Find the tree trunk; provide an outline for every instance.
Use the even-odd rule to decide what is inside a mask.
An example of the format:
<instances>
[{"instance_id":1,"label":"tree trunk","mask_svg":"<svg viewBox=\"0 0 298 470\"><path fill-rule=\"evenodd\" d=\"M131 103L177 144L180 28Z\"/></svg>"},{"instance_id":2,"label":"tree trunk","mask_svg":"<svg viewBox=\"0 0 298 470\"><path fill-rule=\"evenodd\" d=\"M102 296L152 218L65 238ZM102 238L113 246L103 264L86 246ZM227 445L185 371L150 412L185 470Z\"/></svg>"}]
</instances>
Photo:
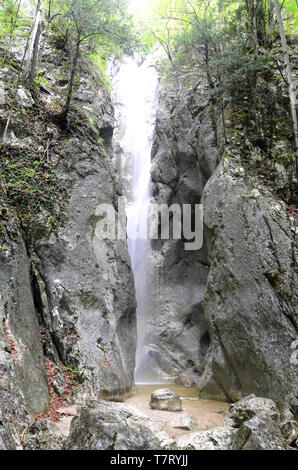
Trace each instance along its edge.
<instances>
[{"instance_id":1,"label":"tree trunk","mask_svg":"<svg viewBox=\"0 0 298 470\"><path fill-rule=\"evenodd\" d=\"M272 44L275 19L274 4L274 0L269 0L269 36L270 44L271 42Z\"/></svg>"},{"instance_id":2,"label":"tree trunk","mask_svg":"<svg viewBox=\"0 0 298 470\"><path fill-rule=\"evenodd\" d=\"M255 53L256 57L258 58L258 38L257 19L257 12L256 10L257 8L255 0L254 0L252 6L252 17L253 33L253 37Z\"/></svg>"},{"instance_id":3,"label":"tree trunk","mask_svg":"<svg viewBox=\"0 0 298 470\"><path fill-rule=\"evenodd\" d=\"M289 96L290 100L291 114L293 126L293 130L295 142L296 158L296 172L298 168L298 160L297 156L298 146L298 126L296 108L296 92L295 81L292 74L291 68L288 48L287 41L280 8L279 0L275 0L275 10L278 24L279 24L280 35L281 39L284 58L284 62L286 70L287 75L287 79L289 87Z\"/></svg>"},{"instance_id":4,"label":"tree trunk","mask_svg":"<svg viewBox=\"0 0 298 470\"><path fill-rule=\"evenodd\" d=\"M79 53L80 45L80 36L78 36L74 54L72 64L70 80L68 88L67 96L65 105L63 110L60 116L60 119L62 123L66 123L67 122L67 118L69 111L71 100L74 82L76 74L77 65Z\"/></svg>"},{"instance_id":5,"label":"tree trunk","mask_svg":"<svg viewBox=\"0 0 298 470\"><path fill-rule=\"evenodd\" d=\"M41 26L40 22L39 22L36 33L34 45L32 54L31 65L29 73L29 85L31 90L33 90L34 78L35 78L37 62L38 58L39 44L41 32Z\"/></svg>"},{"instance_id":6,"label":"tree trunk","mask_svg":"<svg viewBox=\"0 0 298 470\"><path fill-rule=\"evenodd\" d=\"M246 6L249 20L250 24L251 37L254 50L255 54L255 57L258 58L258 41L257 22L257 18L256 11L257 7L255 3L255 0L246 0Z\"/></svg>"},{"instance_id":7,"label":"tree trunk","mask_svg":"<svg viewBox=\"0 0 298 470\"><path fill-rule=\"evenodd\" d=\"M40 29L41 11L40 12L41 4L41 0L38 0L35 12L35 15L32 26L31 33L28 50L26 64L26 77L30 77L32 66L34 50L35 47L37 34ZM40 32L39 35L40 37Z\"/></svg>"},{"instance_id":8,"label":"tree trunk","mask_svg":"<svg viewBox=\"0 0 298 470\"><path fill-rule=\"evenodd\" d=\"M212 91L214 90L214 85L211 74L210 69L210 59L209 44L207 40L204 44L205 54L206 73L209 86ZM211 109L211 117L213 129L215 135L216 141L218 144L217 125L215 111L215 102L213 93L212 92L211 99L212 106Z\"/></svg>"},{"instance_id":9,"label":"tree trunk","mask_svg":"<svg viewBox=\"0 0 298 470\"><path fill-rule=\"evenodd\" d=\"M51 12L52 0L48 0L48 9L46 14L46 18L48 22L50 21L51 17Z\"/></svg>"}]
</instances>

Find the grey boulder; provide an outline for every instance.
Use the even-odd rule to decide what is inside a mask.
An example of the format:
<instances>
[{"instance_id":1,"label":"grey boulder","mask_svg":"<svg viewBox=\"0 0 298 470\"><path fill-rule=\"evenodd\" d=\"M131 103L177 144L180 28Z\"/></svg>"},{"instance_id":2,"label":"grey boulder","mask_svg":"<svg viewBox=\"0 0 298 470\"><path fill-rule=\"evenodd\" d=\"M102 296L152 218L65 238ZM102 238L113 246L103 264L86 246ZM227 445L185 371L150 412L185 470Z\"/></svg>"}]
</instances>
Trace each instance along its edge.
<instances>
[{"instance_id":1,"label":"grey boulder","mask_svg":"<svg viewBox=\"0 0 298 470\"><path fill-rule=\"evenodd\" d=\"M289 449L287 444L282 435L278 424L267 416L257 415L251 419L243 423L238 430L235 440L235 448L239 450L285 450Z\"/></svg>"},{"instance_id":2,"label":"grey boulder","mask_svg":"<svg viewBox=\"0 0 298 470\"><path fill-rule=\"evenodd\" d=\"M23 444L24 450L61 450L65 441L65 437L60 431L54 423L48 419L42 419L35 422L28 428L26 430L23 437Z\"/></svg>"},{"instance_id":3,"label":"grey boulder","mask_svg":"<svg viewBox=\"0 0 298 470\"><path fill-rule=\"evenodd\" d=\"M188 434L179 438L177 442L177 446L179 450L231 450L234 446L234 440L238 431L230 427L220 427L205 431Z\"/></svg>"},{"instance_id":4,"label":"grey boulder","mask_svg":"<svg viewBox=\"0 0 298 470\"><path fill-rule=\"evenodd\" d=\"M155 391L151 394L150 405L152 409L168 411L181 411L182 407L182 401L180 397L174 392L170 390L165 388L166 389L159 389Z\"/></svg>"},{"instance_id":5,"label":"grey boulder","mask_svg":"<svg viewBox=\"0 0 298 470\"><path fill-rule=\"evenodd\" d=\"M280 425L280 416L276 405L272 400L251 395L230 406L231 407L224 426L209 430L193 433L180 437L177 442L178 449L183 450L285 450L290 449L289 445L289 441L294 442L295 438L295 434L293 426L285 426L284 431L282 425ZM287 439L284 437L287 433Z\"/></svg>"},{"instance_id":6,"label":"grey boulder","mask_svg":"<svg viewBox=\"0 0 298 470\"><path fill-rule=\"evenodd\" d=\"M64 447L67 450L152 450L159 448L159 442L151 430L142 424L138 418L132 417L133 413L112 403L100 401L96 409L83 408L80 416L75 417L72 422L69 436Z\"/></svg>"},{"instance_id":7,"label":"grey boulder","mask_svg":"<svg viewBox=\"0 0 298 470\"><path fill-rule=\"evenodd\" d=\"M276 405L273 400L256 396L252 394L231 405L228 416L227 423L234 427L238 427L245 421L249 420L257 415L262 415L269 418L273 421L278 422L279 420L279 412Z\"/></svg>"},{"instance_id":8,"label":"grey boulder","mask_svg":"<svg viewBox=\"0 0 298 470\"><path fill-rule=\"evenodd\" d=\"M17 100L19 105L25 108L32 108L34 101L29 91L23 87L22 86L18 88L17 93Z\"/></svg>"},{"instance_id":9,"label":"grey boulder","mask_svg":"<svg viewBox=\"0 0 298 470\"><path fill-rule=\"evenodd\" d=\"M173 418L169 423L171 427L188 431L195 431L197 427L197 424L194 418L191 414L186 412L181 412L183 413L176 414Z\"/></svg>"},{"instance_id":10,"label":"grey boulder","mask_svg":"<svg viewBox=\"0 0 298 470\"><path fill-rule=\"evenodd\" d=\"M226 423L238 429L234 442L234 448L240 450L284 450L288 449L287 443L281 431L280 422L280 414L275 403L270 399L249 395L231 406Z\"/></svg>"},{"instance_id":11,"label":"grey boulder","mask_svg":"<svg viewBox=\"0 0 298 470\"><path fill-rule=\"evenodd\" d=\"M289 419L291 420L286 420L282 422L280 428L281 428L281 432L284 438L289 445L293 445L297 441L298 437L298 426L297 421L293 420L295 419Z\"/></svg>"}]
</instances>

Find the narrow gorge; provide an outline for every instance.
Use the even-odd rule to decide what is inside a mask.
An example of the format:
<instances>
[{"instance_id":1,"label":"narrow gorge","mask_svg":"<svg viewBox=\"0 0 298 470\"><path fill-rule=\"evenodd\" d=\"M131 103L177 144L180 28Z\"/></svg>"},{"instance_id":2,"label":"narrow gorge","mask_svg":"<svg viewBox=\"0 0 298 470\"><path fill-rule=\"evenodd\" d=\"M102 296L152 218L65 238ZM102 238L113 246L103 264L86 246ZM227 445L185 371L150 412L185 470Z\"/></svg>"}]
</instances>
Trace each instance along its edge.
<instances>
[{"instance_id":1,"label":"narrow gorge","mask_svg":"<svg viewBox=\"0 0 298 470\"><path fill-rule=\"evenodd\" d=\"M298 46L294 14L287 1L282 7L282 23L293 17L285 31L289 60L284 62L283 32L279 27L279 1L275 6L273 30L262 29L268 10L256 10L258 34L255 38L250 26L255 24L242 0L232 2L234 9L213 0L202 11L199 2L184 2L178 22L167 2L160 7L161 29L157 28L156 12L147 17L144 4L136 10L135 2L128 2L135 22L143 26L141 40L122 10L122 1L88 8L77 0L66 7L38 2L32 9L27 3L15 9L16 21L11 23L8 10L1 6L0 71L0 450L269 450L293 450L298 448L297 170L291 77L297 80ZM197 205L203 209L203 243L200 249L185 249L186 243L194 239ZM151 207L167 208L169 237L163 237L162 213L152 218ZM181 237L174 236L177 220L174 209L181 210ZM107 213L116 225L107 237ZM103 8L108 26L97 26ZM218 20L219 7L223 9L222 22ZM190 237L185 231L188 213ZM236 32L228 18L240 28ZM287 62L293 70L287 75Z\"/></svg>"}]
</instances>

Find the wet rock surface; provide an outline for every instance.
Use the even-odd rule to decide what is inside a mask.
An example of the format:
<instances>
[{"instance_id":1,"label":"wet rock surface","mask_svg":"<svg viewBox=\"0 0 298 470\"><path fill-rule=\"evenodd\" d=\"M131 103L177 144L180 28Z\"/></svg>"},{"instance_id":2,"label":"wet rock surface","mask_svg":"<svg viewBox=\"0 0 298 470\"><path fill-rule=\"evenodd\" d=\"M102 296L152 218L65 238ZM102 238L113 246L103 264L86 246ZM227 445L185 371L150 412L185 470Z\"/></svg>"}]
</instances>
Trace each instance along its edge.
<instances>
[{"instance_id":1,"label":"wet rock surface","mask_svg":"<svg viewBox=\"0 0 298 470\"><path fill-rule=\"evenodd\" d=\"M18 435L30 421L35 413L43 412L47 409L49 402L49 390L47 381L41 336L31 288L30 275L30 264L24 239L19 225L16 220L11 220L7 226L4 244L4 250L0 250L0 349L0 422L3 426L1 433L4 444L9 447L16 445L11 437L14 433ZM19 442L19 437L15 440Z\"/></svg>"},{"instance_id":2,"label":"wet rock surface","mask_svg":"<svg viewBox=\"0 0 298 470\"><path fill-rule=\"evenodd\" d=\"M98 234L100 215L98 207L101 203L112 204L116 196L115 175L111 168L112 160L99 154L97 148L93 145L89 146L74 139L67 152L66 160L73 158L74 174L69 174L65 167L60 168L62 179L71 177L75 181L67 208L67 221L58 234L46 239L38 240L35 245L38 268L41 276L45 281L49 311L45 313L45 320L49 327L60 358L78 368L87 394L90 385L94 394L109 397L120 397L133 385L134 355L136 338L135 329L135 307L133 279L125 241L103 241ZM75 177L76 169L81 175Z\"/></svg>"},{"instance_id":3,"label":"wet rock surface","mask_svg":"<svg viewBox=\"0 0 298 470\"><path fill-rule=\"evenodd\" d=\"M166 83L162 83L155 141L152 152L152 194L155 202L169 204L202 203L204 212L204 243L201 250L190 252L185 251L182 242L176 240L152 242L151 263L152 320L148 322L148 360L160 378L185 384L198 383L201 397L235 401L251 393L275 399L278 404L286 403L290 394L297 388L297 365L293 361L297 328L297 293L294 287L297 283L297 215L285 202L289 197L290 167L278 158L290 144L286 137L275 134L272 157L264 154L234 121L233 106L227 108L226 134L223 140L221 118L206 90L209 84L200 64L197 69L185 66L181 75L176 71L177 83L169 73Z\"/></svg>"},{"instance_id":4,"label":"wet rock surface","mask_svg":"<svg viewBox=\"0 0 298 470\"><path fill-rule=\"evenodd\" d=\"M207 78L201 63L184 71L162 89L152 156L152 195L154 202L170 204L204 203L204 243L201 250L187 253L181 240L152 242L150 277L151 313L150 334L147 339L148 359L157 376L185 384L199 384L200 396L235 401L223 426L194 433L192 419L179 413L182 401L174 394L164 393L151 400L156 410L174 410L178 417L170 426L186 433L174 440L163 424L125 405L98 401L99 397L122 399L133 384L136 340L135 292L126 241L102 241L99 235L101 215L98 210L100 203L111 204L117 210L117 197L122 191L111 142L113 131L113 111L107 90L100 86L83 63L79 65L78 82L74 91L71 126L62 130L54 115L58 104L64 101L69 69L65 51L46 41L39 66L48 86L40 86L38 104L25 84L17 90L14 103L12 83L17 83L17 69L7 66L0 71L0 125L3 133L11 101L15 107L6 138L9 157L23 157L25 166L37 161L48 168L42 175L52 189L66 189L51 207L38 211L33 221L21 205L12 216L1 188L0 293L0 449L89 449L255 449L257 450L297 448L297 364L295 352L297 337L297 230L294 210L277 197L289 194L289 176L287 163L274 160L289 149L289 142L275 139L271 156L262 161L260 148L244 141L245 133L237 131L223 155L220 151L221 144L217 111L209 95ZM67 365L73 384L75 401L85 406L74 417L68 439L50 420L43 417L50 404L50 393L64 396L63 364ZM57 370L53 389L45 361L50 358ZM271 173L270 185L266 182L267 173L260 175L260 166L268 167ZM19 47L13 54L13 62L20 63L23 50ZM279 415L287 404L290 412ZM250 151L244 159L244 144Z\"/></svg>"},{"instance_id":5,"label":"wet rock surface","mask_svg":"<svg viewBox=\"0 0 298 470\"><path fill-rule=\"evenodd\" d=\"M134 284L127 247L126 240L103 240L100 234L101 204L111 205L117 211L117 197L121 195L122 190L114 159L111 143L113 124L113 111L108 93L99 83L94 87L88 70L81 65L79 80L79 86L75 91L73 106L76 113L80 109L84 116L92 116L93 128L101 138L96 139L85 130L84 139L77 133L64 139L59 139L51 153L51 160L55 162L56 171L60 184L70 188L65 209L65 223L56 232L35 241L36 267L43 281L48 303L43 308L44 320L49 329L60 360L76 368L81 382L81 391L77 399L84 401L87 396L121 398L132 386L135 361L136 327ZM51 53L50 49L45 59L48 75L58 76L53 63L49 64ZM51 86L55 87L55 80L51 80ZM61 72L66 73L63 64Z\"/></svg>"}]
</instances>

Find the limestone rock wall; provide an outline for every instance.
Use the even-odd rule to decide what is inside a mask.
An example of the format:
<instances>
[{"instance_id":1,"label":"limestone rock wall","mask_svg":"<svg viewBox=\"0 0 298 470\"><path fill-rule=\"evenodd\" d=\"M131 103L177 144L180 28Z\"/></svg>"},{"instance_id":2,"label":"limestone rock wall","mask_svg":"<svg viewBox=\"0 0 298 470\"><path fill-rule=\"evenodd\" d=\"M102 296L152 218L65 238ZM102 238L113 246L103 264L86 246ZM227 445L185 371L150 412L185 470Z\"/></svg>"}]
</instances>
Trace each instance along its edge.
<instances>
[{"instance_id":1,"label":"limestone rock wall","mask_svg":"<svg viewBox=\"0 0 298 470\"><path fill-rule=\"evenodd\" d=\"M195 384L203 370L203 363L209 344L209 336L205 322L203 302L209 269L208 240L205 239L203 247L200 251L184 251L184 240L173 240L152 242L151 263L151 305L152 319L147 341L151 348L151 362L164 381L174 381L188 385ZM175 70L176 76L170 76L166 83L162 80L159 111L156 128L156 136L152 152L152 193L154 202L160 204L200 204L203 187L218 163L217 130L215 125L216 111L208 95L208 81L202 67L199 63L195 68L190 67L182 72Z\"/></svg>"},{"instance_id":2,"label":"limestone rock wall","mask_svg":"<svg viewBox=\"0 0 298 470\"><path fill-rule=\"evenodd\" d=\"M209 96L207 78L199 65L175 69L176 77L168 76L163 85L152 159L152 191L155 202L202 203L204 208L204 246L198 252L185 252L180 241L154 242L152 256L152 308L155 315L148 340L152 345L152 359L160 370L160 375L184 383L198 383L201 397L236 400L250 393L272 398L281 405L297 390L297 365L291 359L297 334L297 219L278 195L286 194L291 176L285 170L283 182L279 177L274 158L263 154L256 164L255 155L263 153L245 136L244 126L234 129L233 115L227 102L226 141L224 146L221 114ZM280 136L273 134L273 145L279 146ZM284 146L290 145L285 139Z\"/></svg>"},{"instance_id":3,"label":"limestone rock wall","mask_svg":"<svg viewBox=\"0 0 298 470\"><path fill-rule=\"evenodd\" d=\"M268 189L261 186L257 189L255 181L244 178L243 168L233 163L223 162L218 168L207 184L203 194L203 201L205 212L205 222L212 245L210 270L208 278L205 300L205 314L211 338L210 354L200 385L202 396L217 396L221 393L232 401L251 393L272 398L281 405L287 398L297 390L297 365L292 359L292 344L297 338L297 244L297 238L294 218L288 215L284 203L276 198Z\"/></svg>"},{"instance_id":4,"label":"limestone rock wall","mask_svg":"<svg viewBox=\"0 0 298 470\"><path fill-rule=\"evenodd\" d=\"M78 367L85 381L88 392L105 396L120 396L132 387L133 379L135 346L136 338L135 326L136 322L135 315L134 285L125 241L101 240L98 234L97 224L102 216L97 211L98 205L102 203L114 204L116 197L116 175L113 168L112 157L101 155L95 145L73 139L64 158L68 165L72 159L73 167L70 174L65 173L65 166L61 165L61 178L73 178L74 182L67 208L65 225L58 233L36 241L37 265L40 275L44 282L47 295L47 304L44 308L46 323L50 329L60 360Z\"/></svg>"},{"instance_id":5,"label":"limestone rock wall","mask_svg":"<svg viewBox=\"0 0 298 470\"><path fill-rule=\"evenodd\" d=\"M21 95L17 95L6 143L5 152L1 151L0 298L0 447L12 448L20 444L10 433L22 429L33 419L33 414L46 412L49 404L49 389L45 358L53 362L62 385L64 365L74 377L73 385L75 401L103 397L123 399L124 393L132 388L135 362L136 334L135 299L134 282L125 240L119 241L103 241L98 234L98 223L101 216L96 208L102 203L111 204L117 212L117 197L122 191L112 151L113 111L108 93L88 62L80 59L68 128L62 128L57 117L57 108L64 103L69 75L67 50L59 47L48 37L41 52L39 68L45 83L34 98L24 84ZM16 193L13 169L17 167L19 161L30 177L35 174L34 165L48 192L50 204L37 209L27 193L17 208L12 204ZM0 122L5 125L9 109L8 104L14 98L14 84L17 77L15 69L9 66L1 73L4 94L0 107ZM2 191L6 181L11 184L15 193ZM36 190L34 178L30 182L32 194ZM21 46L15 57L16 63L22 55ZM28 181L24 178L24 189Z\"/></svg>"},{"instance_id":6,"label":"limestone rock wall","mask_svg":"<svg viewBox=\"0 0 298 470\"><path fill-rule=\"evenodd\" d=\"M5 245L1 247L0 258L0 404L0 448L11 449L19 444L18 431L31 420L34 414L40 412L45 412L49 403L49 392L40 331L36 313L30 279L30 264L26 247L20 228L16 221L12 221L6 226Z\"/></svg>"}]
</instances>

